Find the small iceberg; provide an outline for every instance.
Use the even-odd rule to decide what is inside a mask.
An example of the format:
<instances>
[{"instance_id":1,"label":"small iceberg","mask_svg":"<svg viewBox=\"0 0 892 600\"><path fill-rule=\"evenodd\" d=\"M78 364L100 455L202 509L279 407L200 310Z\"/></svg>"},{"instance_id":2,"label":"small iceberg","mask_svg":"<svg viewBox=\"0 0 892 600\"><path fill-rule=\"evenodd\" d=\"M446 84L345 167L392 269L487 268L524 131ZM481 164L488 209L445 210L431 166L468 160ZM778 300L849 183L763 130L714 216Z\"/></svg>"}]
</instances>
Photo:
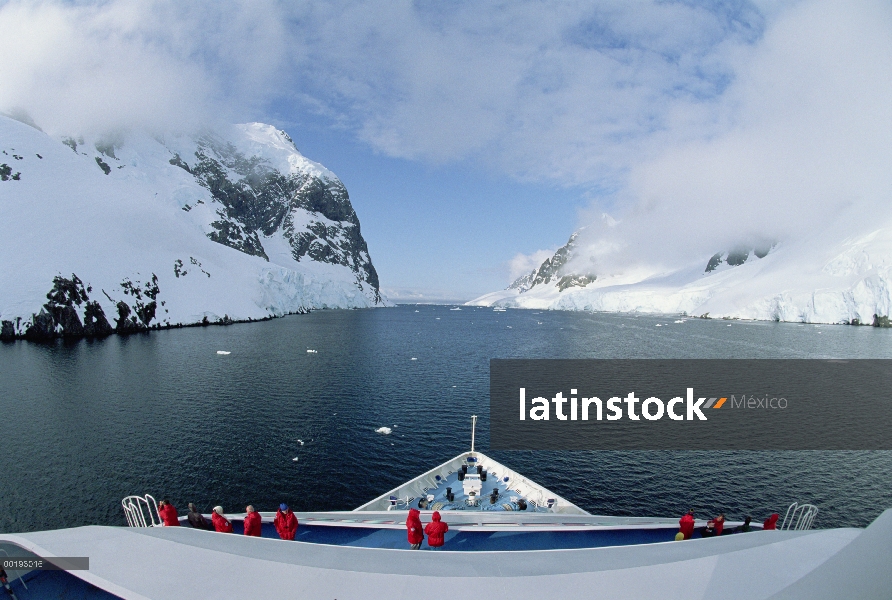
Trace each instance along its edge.
<instances>
[{"instance_id":1,"label":"small iceberg","mask_svg":"<svg viewBox=\"0 0 892 600\"><path fill-rule=\"evenodd\" d=\"M388 427L384 426L381 427L375 430L375 432L384 435L388 435L392 433L392 429Z\"/></svg>"},{"instance_id":2,"label":"small iceberg","mask_svg":"<svg viewBox=\"0 0 892 600\"><path fill-rule=\"evenodd\" d=\"M227 355L232 354L230 353L232 352L228 351L219 350L215 352L219 355Z\"/></svg>"},{"instance_id":3,"label":"small iceberg","mask_svg":"<svg viewBox=\"0 0 892 600\"><path fill-rule=\"evenodd\" d=\"M309 349L308 348L307 353L311 353L315 354L319 352L318 351L314 349Z\"/></svg>"},{"instance_id":4,"label":"small iceberg","mask_svg":"<svg viewBox=\"0 0 892 600\"><path fill-rule=\"evenodd\" d=\"M685 320L675 320L674 323L678 324L685 323Z\"/></svg>"},{"instance_id":5,"label":"small iceberg","mask_svg":"<svg viewBox=\"0 0 892 600\"><path fill-rule=\"evenodd\" d=\"M299 459L299 457L294 457L292 460L295 462L297 462Z\"/></svg>"},{"instance_id":6,"label":"small iceberg","mask_svg":"<svg viewBox=\"0 0 892 600\"><path fill-rule=\"evenodd\" d=\"M302 446L304 445L304 441L300 439L297 439L297 442L300 443L298 444Z\"/></svg>"},{"instance_id":7,"label":"small iceberg","mask_svg":"<svg viewBox=\"0 0 892 600\"><path fill-rule=\"evenodd\" d=\"M459 307L455 307L455 308L448 309L451 311L459 311L463 310Z\"/></svg>"},{"instance_id":8,"label":"small iceberg","mask_svg":"<svg viewBox=\"0 0 892 600\"><path fill-rule=\"evenodd\" d=\"M660 327L663 325L659 324L656 324L656 327Z\"/></svg>"},{"instance_id":9,"label":"small iceberg","mask_svg":"<svg viewBox=\"0 0 892 600\"><path fill-rule=\"evenodd\" d=\"M417 358L416 357L412 357L411 360L413 361L417 361Z\"/></svg>"}]
</instances>

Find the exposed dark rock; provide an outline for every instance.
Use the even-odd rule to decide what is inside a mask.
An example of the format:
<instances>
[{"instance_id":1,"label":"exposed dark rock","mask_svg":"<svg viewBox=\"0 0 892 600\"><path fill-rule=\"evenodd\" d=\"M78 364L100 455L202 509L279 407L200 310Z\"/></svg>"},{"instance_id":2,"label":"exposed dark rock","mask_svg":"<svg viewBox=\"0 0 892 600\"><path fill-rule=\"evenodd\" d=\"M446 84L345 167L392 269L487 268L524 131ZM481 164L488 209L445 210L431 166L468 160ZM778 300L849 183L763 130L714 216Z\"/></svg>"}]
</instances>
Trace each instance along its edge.
<instances>
[{"instance_id":1,"label":"exposed dark rock","mask_svg":"<svg viewBox=\"0 0 892 600\"><path fill-rule=\"evenodd\" d=\"M115 144L111 142L97 142L95 145L96 150L108 157L115 160L118 160L114 152L115 148Z\"/></svg>"},{"instance_id":2,"label":"exposed dark rock","mask_svg":"<svg viewBox=\"0 0 892 600\"><path fill-rule=\"evenodd\" d=\"M777 241L770 241L762 240L755 244L751 245L739 245L727 252L719 252L713 255L709 260L706 266L705 272L708 273L713 271L717 268L724 262L731 266L739 266L745 263L749 258L751 253L759 259L763 258L768 255L773 248L777 245Z\"/></svg>"},{"instance_id":3,"label":"exposed dark rock","mask_svg":"<svg viewBox=\"0 0 892 600\"><path fill-rule=\"evenodd\" d=\"M887 328L892 327L892 322L890 322L889 316L881 316L876 314L875 313L872 326L876 327Z\"/></svg>"},{"instance_id":4,"label":"exposed dark rock","mask_svg":"<svg viewBox=\"0 0 892 600\"><path fill-rule=\"evenodd\" d=\"M100 157L99 158L98 156L94 158L98 165L106 175L110 174L111 169L109 165L103 161Z\"/></svg>"},{"instance_id":5,"label":"exposed dark rock","mask_svg":"<svg viewBox=\"0 0 892 600\"><path fill-rule=\"evenodd\" d=\"M3 320L0 324L0 341L6 342L15 340L15 328L12 321L7 320Z\"/></svg>"},{"instance_id":6,"label":"exposed dark rock","mask_svg":"<svg viewBox=\"0 0 892 600\"><path fill-rule=\"evenodd\" d=\"M293 258L298 261L307 256L316 261L347 266L356 274L358 282L366 282L373 288L376 302L380 301L378 276L369 256L367 245L361 234L360 225L345 188L339 180L302 173L283 175L257 156L247 157L229 143L208 135L201 138L195 156L197 160L190 168L176 155L170 162L190 171L223 207L217 213L219 218L210 225L216 230L207 235L210 239L248 254L268 259L259 236L269 236L281 229L291 245ZM297 207L319 216L304 229L295 230L292 214ZM239 175L241 179L231 180L231 172Z\"/></svg>"},{"instance_id":7,"label":"exposed dark rock","mask_svg":"<svg viewBox=\"0 0 892 600\"><path fill-rule=\"evenodd\" d=\"M2 163L0 166L0 181L16 180L16 181L20 180L20 172L13 173L11 168L7 163Z\"/></svg>"},{"instance_id":8,"label":"exposed dark rock","mask_svg":"<svg viewBox=\"0 0 892 600\"><path fill-rule=\"evenodd\" d=\"M172 165L177 166L183 169L192 175L192 171L188 164L183 161L179 154L175 154L174 157L169 160L169 163Z\"/></svg>"},{"instance_id":9,"label":"exposed dark rock","mask_svg":"<svg viewBox=\"0 0 892 600\"><path fill-rule=\"evenodd\" d=\"M560 278L558 282L558 288L560 292L570 287L584 287L594 282L597 278L595 275L567 275Z\"/></svg>"},{"instance_id":10,"label":"exposed dark rock","mask_svg":"<svg viewBox=\"0 0 892 600\"><path fill-rule=\"evenodd\" d=\"M559 288L564 281L562 289L575 285L586 285L596 279L596 275L580 275L570 274L564 275L560 272L572 257L578 233L573 233L566 244L555 252L553 256L543 261L541 265L530 273L517 279L509 285L507 289L518 289L522 294L537 285L558 281ZM585 284L578 283L584 279L589 279Z\"/></svg>"},{"instance_id":11,"label":"exposed dark rock","mask_svg":"<svg viewBox=\"0 0 892 600\"><path fill-rule=\"evenodd\" d=\"M44 309L41 309L40 313L32 316L31 324L26 329L24 335L25 339L36 341L42 341L51 339L57 336L54 320L51 314Z\"/></svg>"},{"instance_id":12,"label":"exposed dark rock","mask_svg":"<svg viewBox=\"0 0 892 600\"><path fill-rule=\"evenodd\" d=\"M114 333L114 330L108 321L100 305L95 301L90 301L86 303L84 323L83 329L86 336L97 337L106 336Z\"/></svg>"}]
</instances>

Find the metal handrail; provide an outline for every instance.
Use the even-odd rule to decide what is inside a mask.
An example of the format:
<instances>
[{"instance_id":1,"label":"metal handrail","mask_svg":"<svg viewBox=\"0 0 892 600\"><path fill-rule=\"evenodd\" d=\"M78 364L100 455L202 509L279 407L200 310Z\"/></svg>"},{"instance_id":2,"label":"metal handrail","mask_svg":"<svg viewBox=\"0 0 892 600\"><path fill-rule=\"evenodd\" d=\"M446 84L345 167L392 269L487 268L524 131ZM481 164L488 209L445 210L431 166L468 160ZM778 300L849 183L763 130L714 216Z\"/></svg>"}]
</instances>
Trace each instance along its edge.
<instances>
[{"instance_id":1,"label":"metal handrail","mask_svg":"<svg viewBox=\"0 0 892 600\"><path fill-rule=\"evenodd\" d=\"M157 502L152 495L147 494L144 496L126 496L121 502L129 527L158 527L163 525L158 508ZM148 512L148 518L145 517Z\"/></svg>"},{"instance_id":2,"label":"metal handrail","mask_svg":"<svg viewBox=\"0 0 892 600\"><path fill-rule=\"evenodd\" d=\"M819 511L817 507L811 504L800 504L794 501L788 508L779 530L806 530L811 529L815 518Z\"/></svg>"}]
</instances>

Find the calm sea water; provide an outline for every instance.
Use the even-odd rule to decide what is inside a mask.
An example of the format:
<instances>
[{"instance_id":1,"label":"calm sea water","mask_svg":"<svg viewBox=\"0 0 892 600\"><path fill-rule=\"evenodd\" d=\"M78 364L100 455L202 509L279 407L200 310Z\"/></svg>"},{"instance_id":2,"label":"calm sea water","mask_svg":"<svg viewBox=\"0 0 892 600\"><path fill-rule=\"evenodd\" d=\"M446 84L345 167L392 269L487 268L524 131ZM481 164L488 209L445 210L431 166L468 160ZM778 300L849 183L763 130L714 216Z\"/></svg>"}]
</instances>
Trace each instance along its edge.
<instances>
[{"instance_id":1,"label":"calm sea water","mask_svg":"<svg viewBox=\"0 0 892 600\"><path fill-rule=\"evenodd\" d=\"M731 322L693 319L680 323L661 317L463 308L458 312L443 306L403 306L385 309L316 312L259 323L174 330L100 340L37 344L18 342L0 345L0 533L94 524L125 525L119 500L126 495L150 493L182 508L191 500L205 510L217 504L234 513L250 503L260 510L274 510L283 500L298 510L350 510L470 447L470 414L479 414L478 449L488 447L488 371L490 358L892 358L892 330L861 327ZM667 452L492 452L492 456L597 515L676 516L692 506L704 515L724 511L732 519L748 514L761 519L795 501L815 503L821 510L816 526L864 526L892 503L891 452ZM393 428L391 436L374 433L381 425Z\"/></svg>"}]
</instances>

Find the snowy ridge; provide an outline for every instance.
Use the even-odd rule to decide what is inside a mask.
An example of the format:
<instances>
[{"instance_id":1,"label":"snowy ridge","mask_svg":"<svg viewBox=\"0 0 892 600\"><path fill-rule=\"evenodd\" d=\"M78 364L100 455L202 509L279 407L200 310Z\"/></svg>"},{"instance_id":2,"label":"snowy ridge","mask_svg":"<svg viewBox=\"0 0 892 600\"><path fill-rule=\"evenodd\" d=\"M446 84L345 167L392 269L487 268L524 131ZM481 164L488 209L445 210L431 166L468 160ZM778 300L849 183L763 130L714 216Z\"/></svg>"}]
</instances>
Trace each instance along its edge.
<instances>
[{"instance_id":1,"label":"snowy ridge","mask_svg":"<svg viewBox=\"0 0 892 600\"><path fill-rule=\"evenodd\" d=\"M837 225L795 242L779 243L761 259L752 251L740 266L724 264L706 272L707 257L696 263L673 269L641 266L610 276L601 276L584 286L560 290L556 282L535 286L524 292L511 288L482 296L468 303L473 305L547 309L677 314L723 318L819 323L839 323L887 326L892 308L892 223L867 222L868 231L857 232L858 227Z\"/></svg>"},{"instance_id":2,"label":"snowy ridge","mask_svg":"<svg viewBox=\"0 0 892 600\"><path fill-rule=\"evenodd\" d=\"M333 173L300 155L287 134L258 122L194 136L172 135L156 138L135 132L115 139L53 138L33 127L0 115L0 173L11 171L0 183L0 320L3 337L51 337L55 335L94 335L197 323L258 319L321 308L371 307L384 303L378 289L378 280L345 188Z\"/></svg>"}]
</instances>

